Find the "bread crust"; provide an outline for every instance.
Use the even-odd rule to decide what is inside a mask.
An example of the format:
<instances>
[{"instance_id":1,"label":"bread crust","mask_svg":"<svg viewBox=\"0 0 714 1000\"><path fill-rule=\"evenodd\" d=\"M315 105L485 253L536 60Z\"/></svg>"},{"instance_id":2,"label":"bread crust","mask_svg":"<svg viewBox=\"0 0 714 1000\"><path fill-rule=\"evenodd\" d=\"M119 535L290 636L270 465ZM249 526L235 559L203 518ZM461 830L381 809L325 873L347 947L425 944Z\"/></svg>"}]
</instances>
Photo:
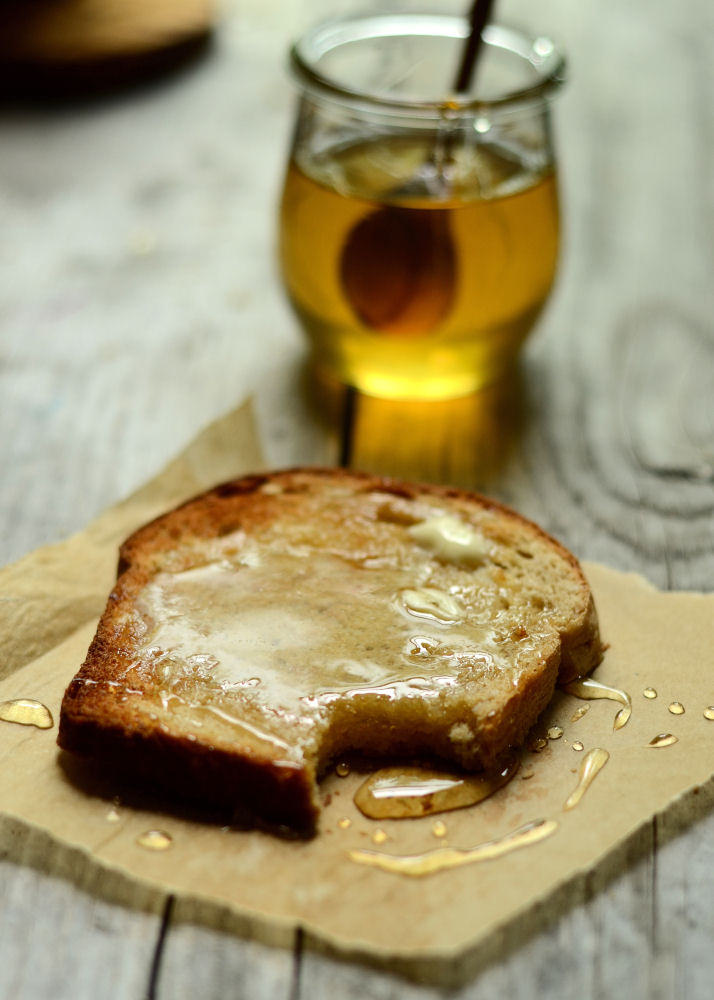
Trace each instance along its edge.
<instances>
[{"instance_id":1,"label":"bread crust","mask_svg":"<svg viewBox=\"0 0 714 1000\"><path fill-rule=\"evenodd\" d=\"M497 501L451 487L409 483L344 469L296 468L249 476L223 483L146 524L125 540L120 549L117 580L81 669L68 687L61 706L58 742L63 749L104 762L106 766L185 799L222 807L245 807L261 820L307 834L314 832L318 814L316 783L319 769L344 750L408 757L432 754L472 768L492 764L507 748L519 745L550 700L557 682L588 674L600 660L601 648L596 611L589 587L575 556L535 524ZM464 758L449 739L447 729L413 709L410 726L395 725L387 709L370 720L370 745L349 746L339 725L330 726L318 762L289 760L280 750L259 745L237 749L209 737L176 731L167 717L139 712L119 680L125 673L137 640L125 613L167 559L181 553L190 540L218 539L237 530L249 536L278 516L271 488L288 495L319 491L322 483L364 493L390 494L403 500L457 502L492 513L506 534L520 531L542 544L565 565L574 589L576 609L552 646L542 651L538 663L523 675L516 690L481 722L476 749Z\"/></svg>"}]
</instances>

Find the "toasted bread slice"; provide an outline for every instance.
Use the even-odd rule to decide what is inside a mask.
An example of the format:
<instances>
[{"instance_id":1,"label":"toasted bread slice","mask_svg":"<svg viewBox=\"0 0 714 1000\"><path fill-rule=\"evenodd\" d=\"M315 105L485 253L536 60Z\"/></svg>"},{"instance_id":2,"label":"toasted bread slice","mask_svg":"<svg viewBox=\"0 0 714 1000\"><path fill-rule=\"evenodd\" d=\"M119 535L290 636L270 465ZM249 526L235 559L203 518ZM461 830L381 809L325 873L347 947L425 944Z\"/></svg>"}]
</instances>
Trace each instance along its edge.
<instances>
[{"instance_id":1,"label":"toasted bread slice","mask_svg":"<svg viewBox=\"0 0 714 1000\"><path fill-rule=\"evenodd\" d=\"M389 757L435 755L472 770L491 765L508 747L518 746L551 698L556 682L588 673L599 660L601 648L591 592L575 558L538 527L494 501L455 489L397 482L342 470L292 470L245 478L219 486L138 530L121 547L118 580L81 670L68 687L61 708L59 743L62 748L99 759L185 798L248 810L259 819L311 833L317 820L317 777L337 756L350 751Z\"/></svg>"}]
</instances>

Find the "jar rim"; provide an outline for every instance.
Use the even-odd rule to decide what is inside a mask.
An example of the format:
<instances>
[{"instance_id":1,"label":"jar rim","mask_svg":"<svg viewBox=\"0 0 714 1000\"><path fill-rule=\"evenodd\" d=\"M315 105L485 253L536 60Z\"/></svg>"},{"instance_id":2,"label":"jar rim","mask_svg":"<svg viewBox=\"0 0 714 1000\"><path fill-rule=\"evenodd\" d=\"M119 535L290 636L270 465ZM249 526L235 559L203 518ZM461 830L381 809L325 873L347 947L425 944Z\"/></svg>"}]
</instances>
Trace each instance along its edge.
<instances>
[{"instance_id":1,"label":"jar rim","mask_svg":"<svg viewBox=\"0 0 714 1000\"><path fill-rule=\"evenodd\" d=\"M316 96L337 101L342 104L390 113L443 118L445 111L452 117L503 113L521 105L540 102L560 88L565 79L566 60L564 53L549 37L527 33L519 29L501 24L488 24L481 35L486 46L511 52L529 63L537 75L532 84L512 90L493 98L477 98L467 95L447 94L439 100L401 98L396 99L343 85L319 70L315 65L321 57L343 43L402 35L406 28L411 35L428 35L465 40L469 33L468 18L457 14L409 13L404 12L349 15L320 22L300 37L290 49L290 66L293 76L303 89Z\"/></svg>"}]
</instances>

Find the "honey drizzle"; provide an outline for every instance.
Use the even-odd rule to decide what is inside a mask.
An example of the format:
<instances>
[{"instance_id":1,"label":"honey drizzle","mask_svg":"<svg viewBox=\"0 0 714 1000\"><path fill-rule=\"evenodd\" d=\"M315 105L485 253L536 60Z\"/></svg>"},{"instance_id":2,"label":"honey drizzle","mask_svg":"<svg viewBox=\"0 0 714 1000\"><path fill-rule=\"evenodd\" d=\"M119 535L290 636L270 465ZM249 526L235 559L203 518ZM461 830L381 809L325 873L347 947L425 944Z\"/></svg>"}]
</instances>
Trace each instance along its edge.
<instances>
[{"instance_id":1,"label":"honey drizzle","mask_svg":"<svg viewBox=\"0 0 714 1000\"><path fill-rule=\"evenodd\" d=\"M30 725L40 729L48 729L53 727L54 723L50 710L42 703L33 699L25 699L22 698L0 702L0 720L21 725Z\"/></svg>"},{"instance_id":2,"label":"honey drizzle","mask_svg":"<svg viewBox=\"0 0 714 1000\"><path fill-rule=\"evenodd\" d=\"M464 865L498 858L515 850L535 844L553 834L559 825L556 821L541 819L523 825L500 839L483 843L472 848L463 850L443 847L417 855L389 855L374 851L356 850L348 852L348 857L354 862L387 871L412 877L420 877Z\"/></svg>"},{"instance_id":3,"label":"honey drizzle","mask_svg":"<svg viewBox=\"0 0 714 1000\"><path fill-rule=\"evenodd\" d=\"M604 684L591 678L584 678L563 685L563 690L567 693L586 700L605 699L616 701L624 706L616 714L613 724L613 730L618 730L624 727L631 717L632 709L631 698L627 692Z\"/></svg>"},{"instance_id":4,"label":"honey drizzle","mask_svg":"<svg viewBox=\"0 0 714 1000\"><path fill-rule=\"evenodd\" d=\"M504 762L500 771L484 774L466 775L420 767L392 767L380 769L364 781L354 795L355 806L367 817L373 819L391 819L414 818L472 806L489 797L510 781L519 769L520 761L517 755L511 754Z\"/></svg>"},{"instance_id":5,"label":"honey drizzle","mask_svg":"<svg viewBox=\"0 0 714 1000\"><path fill-rule=\"evenodd\" d=\"M589 710L590 706L586 704L577 708L571 717L570 722L574 723L580 720Z\"/></svg>"},{"instance_id":6,"label":"honey drizzle","mask_svg":"<svg viewBox=\"0 0 714 1000\"><path fill-rule=\"evenodd\" d=\"M565 811L569 810L577 806L597 775L608 761L610 756L608 752L601 748L593 748L587 752L580 767L578 784L566 801L563 807Z\"/></svg>"}]
</instances>

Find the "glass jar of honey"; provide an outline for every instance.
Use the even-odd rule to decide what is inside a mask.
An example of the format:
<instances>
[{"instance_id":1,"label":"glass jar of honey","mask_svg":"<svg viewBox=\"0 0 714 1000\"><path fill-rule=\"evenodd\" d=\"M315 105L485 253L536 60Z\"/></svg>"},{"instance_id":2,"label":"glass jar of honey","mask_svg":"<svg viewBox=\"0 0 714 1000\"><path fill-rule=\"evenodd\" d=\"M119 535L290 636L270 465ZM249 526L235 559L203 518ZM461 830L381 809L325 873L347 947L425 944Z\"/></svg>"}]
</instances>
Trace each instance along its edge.
<instances>
[{"instance_id":1,"label":"glass jar of honey","mask_svg":"<svg viewBox=\"0 0 714 1000\"><path fill-rule=\"evenodd\" d=\"M303 36L291 50L292 69L300 90L295 131L280 208L280 264L287 293L310 343L315 363L342 381L372 395L395 398L447 398L467 394L501 377L514 361L552 289L558 255L559 211L549 101L564 79L564 58L550 40L496 25L485 28L473 93L450 93L449 84L468 33L467 19L456 16L400 13L349 17L324 23Z\"/></svg>"}]
</instances>

